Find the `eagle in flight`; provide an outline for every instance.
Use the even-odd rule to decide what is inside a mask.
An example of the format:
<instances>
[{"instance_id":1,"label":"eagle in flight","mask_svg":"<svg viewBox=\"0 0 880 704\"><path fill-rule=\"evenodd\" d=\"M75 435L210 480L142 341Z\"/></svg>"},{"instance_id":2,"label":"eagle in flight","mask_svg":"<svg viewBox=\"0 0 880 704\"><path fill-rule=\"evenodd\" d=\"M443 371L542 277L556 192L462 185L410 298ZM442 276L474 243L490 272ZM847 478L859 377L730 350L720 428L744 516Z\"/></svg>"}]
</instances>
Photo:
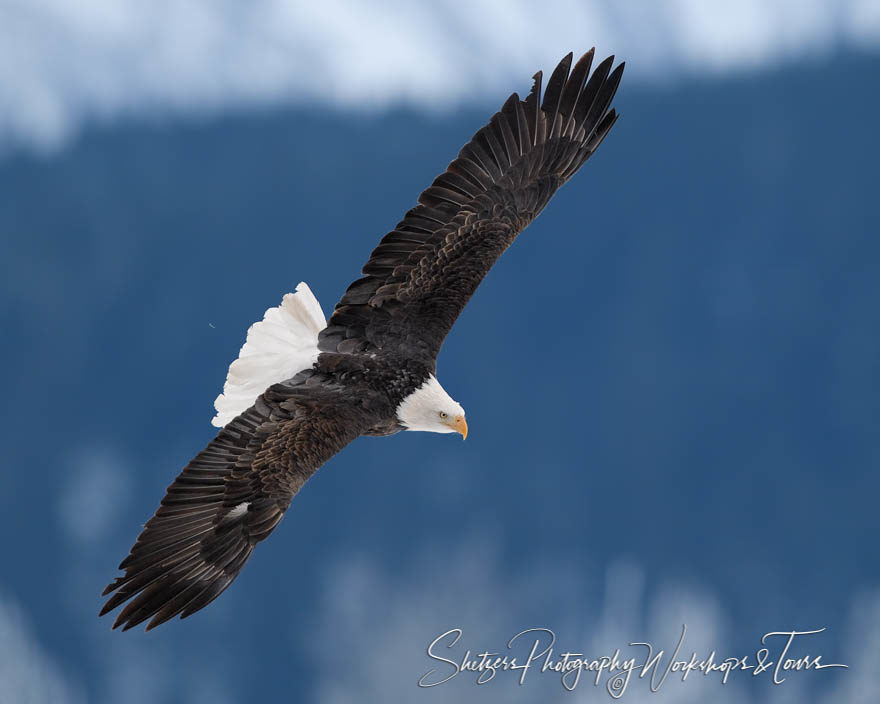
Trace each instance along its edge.
<instances>
[{"instance_id":1,"label":"eagle in flight","mask_svg":"<svg viewBox=\"0 0 880 704\"><path fill-rule=\"evenodd\" d=\"M435 377L437 355L454 322L496 260L601 144L618 117L611 105L625 66L622 62L612 72L613 56L603 60L590 75L593 49L572 65L571 53L552 72L543 95L541 71L524 101L515 93L420 196L417 203L371 253L360 278L350 285L326 322L318 302L304 283L250 328L239 357L230 366L223 393L216 400L218 434L178 475L119 568L125 572L105 588L106 601L101 616L128 601L113 625L127 630L149 619L148 630L176 616L187 617L217 598L234 580L256 546L275 529L299 489L325 462L360 435L389 435L406 430L468 434L463 407L450 397Z\"/></svg>"}]
</instances>

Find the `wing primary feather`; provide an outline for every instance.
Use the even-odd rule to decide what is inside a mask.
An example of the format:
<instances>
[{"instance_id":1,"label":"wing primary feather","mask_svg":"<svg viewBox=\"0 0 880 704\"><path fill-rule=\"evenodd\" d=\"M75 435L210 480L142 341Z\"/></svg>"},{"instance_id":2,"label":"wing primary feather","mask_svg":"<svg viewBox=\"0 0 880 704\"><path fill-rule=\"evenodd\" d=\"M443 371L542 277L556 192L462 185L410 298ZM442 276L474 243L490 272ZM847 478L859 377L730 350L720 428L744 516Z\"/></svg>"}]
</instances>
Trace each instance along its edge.
<instances>
[{"instance_id":1,"label":"wing primary feather","mask_svg":"<svg viewBox=\"0 0 880 704\"><path fill-rule=\"evenodd\" d=\"M162 549L151 554L142 556L132 555L129 556L121 569L128 570L135 572L141 570L148 569L161 564L162 567L171 567L195 554L198 554L200 547L198 541L188 543L185 547L176 546L171 549Z\"/></svg>"},{"instance_id":2,"label":"wing primary feather","mask_svg":"<svg viewBox=\"0 0 880 704\"><path fill-rule=\"evenodd\" d=\"M492 179L486 171L467 154L465 154L463 149L458 158L451 163L449 168L454 172L461 172L462 176L468 177L475 183L476 183L481 191L488 189L493 185Z\"/></svg>"},{"instance_id":3,"label":"wing primary feather","mask_svg":"<svg viewBox=\"0 0 880 704\"><path fill-rule=\"evenodd\" d=\"M548 126L547 139L557 136L561 130L561 119L559 115L559 110L563 89L567 81L573 56L571 51L560 62L554 70L547 84L541 108L545 114Z\"/></svg>"},{"instance_id":4,"label":"wing primary feather","mask_svg":"<svg viewBox=\"0 0 880 704\"><path fill-rule=\"evenodd\" d=\"M584 122L584 126L590 133L587 137L587 142L597 128L609 107L618 87L623 71L625 67L625 63L621 63L608 77L601 87L591 108Z\"/></svg>"},{"instance_id":5,"label":"wing primary feather","mask_svg":"<svg viewBox=\"0 0 880 704\"><path fill-rule=\"evenodd\" d=\"M610 56L601 62L593 72L579 98L575 108L575 132L583 126L590 111L603 84L608 76L614 57Z\"/></svg>"},{"instance_id":6,"label":"wing primary feather","mask_svg":"<svg viewBox=\"0 0 880 704\"><path fill-rule=\"evenodd\" d=\"M156 581L146 588L121 611L114 626L123 625L124 631L134 627L146 620L159 608L164 604L173 603L182 590L175 588L185 580L188 584L196 584L198 579L207 572L215 568L210 565L202 563L183 573L171 573L170 579Z\"/></svg>"},{"instance_id":7,"label":"wing primary feather","mask_svg":"<svg viewBox=\"0 0 880 704\"><path fill-rule=\"evenodd\" d=\"M480 142L479 138L471 141L466 148L469 154L476 163L482 167L491 178L493 183L497 181L501 176L501 172L493 158L486 149ZM482 135L478 131L477 135Z\"/></svg>"},{"instance_id":8,"label":"wing primary feather","mask_svg":"<svg viewBox=\"0 0 880 704\"><path fill-rule=\"evenodd\" d=\"M139 564L149 561L154 561L159 557L173 555L183 546L199 539L214 529L214 525L210 522L201 526L196 530L189 530L185 532L173 533L171 539L165 538L161 542L151 543L136 554L136 559L126 564L126 567L133 567L137 568Z\"/></svg>"},{"instance_id":9,"label":"wing primary feather","mask_svg":"<svg viewBox=\"0 0 880 704\"><path fill-rule=\"evenodd\" d=\"M490 123L477 133L488 148L488 152L492 159L492 163L498 167L498 175L495 180L501 177L506 169L510 166L510 162L505 152L503 147Z\"/></svg>"},{"instance_id":10,"label":"wing primary feather","mask_svg":"<svg viewBox=\"0 0 880 704\"><path fill-rule=\"evenodd\" d=\"M221 576L210 583L200 592L191 598L187 604L179 611L181 618L185 618L205 607L220 595L230 585L232 580L225 576ZM148 625L147 631L164 621Z\"/></svg>"},{"instance_id":11,"label":"wing primary feather","mask_svg":"<svg viewBox=\"0 0 880 704\"><path fill-rule=\"evenodd\" d=\"M510 148L515 160L518 160L522 155L524 151L524 146L527 142L520 128L519 121L519 114L517 109L520 103L519 97L517 93L513 93L508 99L502 107L501 114L504 119L505 135L505 139L512 139L512 145Z\"/></svg>"},{"instance_id":12,"label":"wing primary feather","mask_svg":"<svg viewBox=\"0 0 880 704\"><path fill-rule=\"evenodd\" d=\"M600 124L595 131L593 136L587 146L591 154L595 151L617 121L618 115L614 109L611 109L605 116Z\"/></svg>"},{"instance_id":13,"label":"wing primary feather","mask_svg":"<svg viewBox=\"0 0 880 704\"><path fill-rule=\"evenodd\" d=\"M565 122L562 131L562 136L570 136L573 131L574 124L574 111L587 79L594 58L595 48L593 48L579 59L571 73L560 102L560 113L563 117Z\"/></svg>"},{"instance_id":14,"label":"wing primary feather","mask_svg":"<svg viewBox=\"0 0 880 704\"><path fill-rule=\"evenodd\" d=\"M542 79L542 72L540 70L533 75L533 85L528 96L524 102L525 112L530 133L529 143L533 146L538 143L538 127L540 120L540 102Z\"/></svg>"},{"instance_id":15,"label":"wing primary feather","mask_svg":"<svg viewBox=\"0 0 880 704\"><path fill-rule=\"evenodd\" d=\"M564 178L568 178L580 168L583 164L595 151L610 131L619 116L613 109L607 114L589 142L583 146L567 170Z\"/></svg>"},{"instance_id":16,"label":"wing primary feather","mask_svg":"<svg viewBox=\"0 0 880 704\"><path fill-rule=\"evenodd\" d=\"M516 115L517 132L521 148L521 152L524 156L531 147L531 137L529 131L529 124L527 114L523 102L517 101L515 105Z\"/></svg>"}]
</instances>

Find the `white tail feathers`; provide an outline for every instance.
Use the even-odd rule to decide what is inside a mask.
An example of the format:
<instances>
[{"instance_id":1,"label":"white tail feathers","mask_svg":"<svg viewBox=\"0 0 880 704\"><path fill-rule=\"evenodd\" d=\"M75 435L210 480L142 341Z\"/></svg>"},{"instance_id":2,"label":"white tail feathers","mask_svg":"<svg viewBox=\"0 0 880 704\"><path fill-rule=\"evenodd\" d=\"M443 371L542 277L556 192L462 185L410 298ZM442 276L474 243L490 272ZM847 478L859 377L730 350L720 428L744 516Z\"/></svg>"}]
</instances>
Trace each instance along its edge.
<instances>
[{"instance_id":1,"label":"white tail feathers","mask_svg":"<svg viewBox=\"0 0 880 704\"><path fill-rule=\"evenodd\" d=\"M230 365L223 391L216 399L214 405L217 412L211 423L221 428L248 408L271 385L288 379L314 363L319 353L317 345L318 333L327 325L319 303L307 285L302 282L296 288L296 292L286 294L279 306L267 309L262 321L252 324L237 359Z\"/></svg>"}]
</instances>

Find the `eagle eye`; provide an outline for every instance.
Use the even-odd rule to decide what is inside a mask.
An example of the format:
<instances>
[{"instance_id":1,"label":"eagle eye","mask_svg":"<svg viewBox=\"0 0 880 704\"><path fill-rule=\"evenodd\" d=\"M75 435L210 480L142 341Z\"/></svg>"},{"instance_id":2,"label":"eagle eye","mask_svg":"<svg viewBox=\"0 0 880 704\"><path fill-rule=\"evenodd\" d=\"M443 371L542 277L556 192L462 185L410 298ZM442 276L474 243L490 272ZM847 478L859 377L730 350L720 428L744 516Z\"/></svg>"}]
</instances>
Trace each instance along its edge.
<instances>
[{"instance_id":1,"label":"eagle eye","mask_svg":"<svg viewBox=\"0 0 880 704\"><path fill-rule=\"evenodd\" d=\"M445 412L441 411L439 414L442 419L446 419L448 416L449 415Z\"/></svg>"}]
</instances>

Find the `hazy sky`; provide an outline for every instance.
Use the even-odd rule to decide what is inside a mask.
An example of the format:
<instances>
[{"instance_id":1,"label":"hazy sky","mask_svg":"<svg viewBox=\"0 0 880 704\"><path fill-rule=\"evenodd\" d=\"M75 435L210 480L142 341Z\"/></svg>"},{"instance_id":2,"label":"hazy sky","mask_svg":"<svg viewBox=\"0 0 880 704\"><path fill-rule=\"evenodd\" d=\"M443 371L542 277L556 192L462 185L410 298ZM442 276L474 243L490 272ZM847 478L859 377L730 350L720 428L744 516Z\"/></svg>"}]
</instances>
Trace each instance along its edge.
<instances>
[{"instance_id":1,"label":"hazy sky","mask_svg":"<svg viewBox=\"0 0 880 704\"><path fill-rule=\"evenodd\" d=\"M541 4L519 0L438 0L434 2L326 0L320 4L275 0L196 2L189 0L158 0L148 3L125 0L0 0L0 147L21 144L43 151L62 146L83 123L133 115L162 117L208 113L244 106L318 101L343 107L375 107L400 102L431 108L500 99L514 89L525 90L528 77L539 67L547 69L569 50L582 51L595 44L601 54L614 53L629 62L628 79L664 80L686 72L745 70L848 47L874 45L880 38L880 4L873 0L741 0L707 3L700 0L551 0Z\"/></svg>"}]
</instances>

